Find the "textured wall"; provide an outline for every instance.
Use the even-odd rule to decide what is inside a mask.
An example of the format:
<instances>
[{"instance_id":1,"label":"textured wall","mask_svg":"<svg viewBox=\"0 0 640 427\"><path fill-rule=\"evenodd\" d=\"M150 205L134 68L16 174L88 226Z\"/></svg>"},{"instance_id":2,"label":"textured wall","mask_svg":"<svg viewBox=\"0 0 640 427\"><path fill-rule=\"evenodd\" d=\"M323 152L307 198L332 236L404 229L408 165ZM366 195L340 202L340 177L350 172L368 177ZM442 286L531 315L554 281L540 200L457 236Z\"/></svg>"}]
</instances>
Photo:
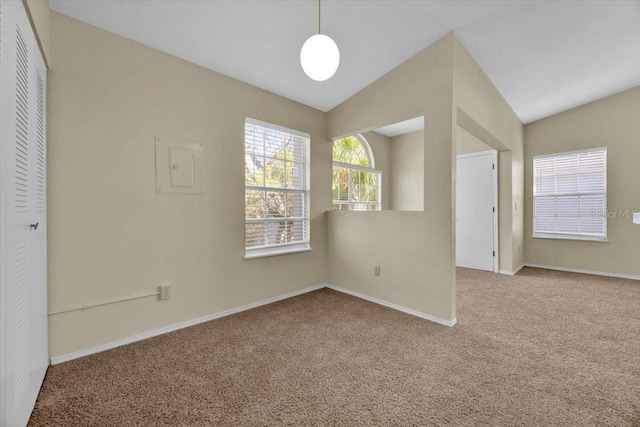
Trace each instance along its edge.
<instances>
[{"instance_id":1,"label":"textured wall","mask_svg":"<svg viewBox=\"0 0 640 427\"><path fill-rule=\"evenodd\" d=\"M370 212L346 212L334 211L328 213L328 236L330 283L389 302L446 320L452 320L450 305L450 286L435 286L428 281L433 274L433 265L424 259L442 259L442 254L437 246L424 244L438 238L438 230L430 227L425 227L426 217L425 212L402 212L392 211ZM381 276L374 276L374 266L381 266Z\"/></svg>"},{"instance_id":2,"label":"textured wall","mask_svg":"<svg viewBox=\"0 0 640 427\"><path fill-rule=\"evenodd\" d=\"M385 291L385 295L392 297L391 302L397 302L401 295L438 295L437 299L414 298L411 308L449 320L455 318L455 236L453 226L452 200L455 189L452 185L452 173L455 173L454 162L452 99L453 34L449 34L425 49L327 113L327 136L334 137L377 128L411 118L424 115L426 125L424 133L423 156L423 200L438 203L424 203L424 212L414 217L413 225L415 234L427 233L428 239L404 239L410 231L401 225L406 212L363 213L351 214L370 226L368 234L351 233L347 236L329 229L328 250L331 283L384 299L371 281L375 253L368 250L360 257L350 257L350 264L344 263L340 257L350 249L387 246L394 247L401 243L391 241L396 235L399 241L406 240L401 250L386 251L385 265L392 265L397 272L393 286ZM335 225L354 224L348 213L339 216L334 213Z\"/></svg>"},{"instance_id":3,"label":"textured wall","mask_svg":"<svg viewBox=\"0 0 640 427\"><path fill-rule=\"evenodd\" d=\"M524 213L523 209L524 197L523 190L524 180L523 157L523 125L517 116L473 58L459 41L454 37L454 101L457 115L462 111L481 127L482 134L476 137L485 136L492 141L480 140L499 150L507 149L499 154L499 179L501 186L499 205L500 230L500 271L511 272L523 264L523 243Z\"/></svg>"},{"instance_id":4,"label":"textured wall","mask_svg":"<svg viewBox=\"0 0 640 427\"><path fill-rule=\"evenodd\" d=\"M629 217L617 215L620 210L627 211L640 210L640 86L544 119L525 126L525 201L525 259L527 263L588 270L636 276L640 276L640 225L634 225ZM600 147L608 147L607 199L608 210L617 214L608 219L607 226L609 243L533 238L533 156Z\"/></svg>"},{"instance_id":5,"label":"textured wall","mask_svg":"<svg viewBox=\"0 0 640 427\"><path fill-rule=\"evenodd\" d=\"M391 138L391 209L401 211L424 211L424 130L417 131Z\"/></svg>"},{"instance_id":6,"label":"textured wall","mask_svg":"<svg viewBox=\"0 0 640 427\"><path fill-rule=\"evenodd\" d=\"M172 281L172 299L165 301L148 298L50 316L50 356L56 356L268 298L327 281L325 253L325 211L331 208L331 142L325 138L325 114L67 17L52 12L52 52L55 62L49 76L49 310L53 311L77 305L154 291L159 282ZM244 121L246 116L311 133L311 182L312 252L244 261ZM157 195L155 189L154 138L157 134L195 140L204 145L206 195Z\"/></svg>"}]
</instances>

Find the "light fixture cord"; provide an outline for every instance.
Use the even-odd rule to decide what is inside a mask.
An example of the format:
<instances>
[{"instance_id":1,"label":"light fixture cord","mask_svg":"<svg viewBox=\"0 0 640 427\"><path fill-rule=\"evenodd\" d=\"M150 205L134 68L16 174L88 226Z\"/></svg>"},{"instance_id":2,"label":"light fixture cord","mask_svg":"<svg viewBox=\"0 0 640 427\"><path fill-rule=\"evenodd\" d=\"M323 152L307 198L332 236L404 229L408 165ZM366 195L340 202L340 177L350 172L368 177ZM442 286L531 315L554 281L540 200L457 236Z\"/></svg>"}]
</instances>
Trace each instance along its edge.
<instances>
[{"instance_id":1,"label":"light fixture cord","mask_svg":"<svg viewBox=\"0 0 640 427\"><path fill-rule=\"evenodd\" d=\"M318 0L318 34L321 34L321 0Z\"/></svg>"}]
</instances>

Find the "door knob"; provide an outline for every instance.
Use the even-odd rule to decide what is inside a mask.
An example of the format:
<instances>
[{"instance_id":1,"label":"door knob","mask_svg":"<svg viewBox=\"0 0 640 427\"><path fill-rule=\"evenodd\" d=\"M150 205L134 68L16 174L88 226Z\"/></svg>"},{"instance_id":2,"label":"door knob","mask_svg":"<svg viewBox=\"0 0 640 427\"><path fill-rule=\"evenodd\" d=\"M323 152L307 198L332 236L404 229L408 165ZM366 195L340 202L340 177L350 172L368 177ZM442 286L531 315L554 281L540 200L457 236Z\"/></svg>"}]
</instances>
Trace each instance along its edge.
<instances>
[{"instance_id":1,"label":"door knob","mask_svg":"<svg viewBox=\"0 0 640 427\"><path fill-rule=\"evenodd\" d=\"M38 229L39 223L40 222L38 222L34 224L30 224L30 229L35 231L36 230Z\"/></svg>"}]
</instances>

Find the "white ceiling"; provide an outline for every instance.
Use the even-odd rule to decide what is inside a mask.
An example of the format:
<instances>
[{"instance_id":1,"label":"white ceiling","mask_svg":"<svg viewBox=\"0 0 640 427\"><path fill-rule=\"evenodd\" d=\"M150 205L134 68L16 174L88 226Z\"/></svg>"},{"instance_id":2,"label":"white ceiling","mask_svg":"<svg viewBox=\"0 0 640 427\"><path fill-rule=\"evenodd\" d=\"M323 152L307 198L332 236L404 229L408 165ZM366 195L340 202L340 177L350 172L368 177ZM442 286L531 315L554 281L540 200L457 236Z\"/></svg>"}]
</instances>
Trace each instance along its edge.
<instances>
[{"instance_id":1,"label":"white ceiling","mask_svg":"<svg viewBox=\"0 0 640 427\"><path fill-rule=\"evenodd\" d=\"M317 3L313 1L259 0L232 1L148 0L50 0L50 7L54 10L221 73L324 111L329 110L447 33L453 30L522 120L527 123L640 84L640 1L492 1L324 0L322 32L332 37L340 47L341 63L335 76L326 82L315 82L305 76L299 63L299 51L305 40L317 31Z\"/></svg>"}]
</instances>

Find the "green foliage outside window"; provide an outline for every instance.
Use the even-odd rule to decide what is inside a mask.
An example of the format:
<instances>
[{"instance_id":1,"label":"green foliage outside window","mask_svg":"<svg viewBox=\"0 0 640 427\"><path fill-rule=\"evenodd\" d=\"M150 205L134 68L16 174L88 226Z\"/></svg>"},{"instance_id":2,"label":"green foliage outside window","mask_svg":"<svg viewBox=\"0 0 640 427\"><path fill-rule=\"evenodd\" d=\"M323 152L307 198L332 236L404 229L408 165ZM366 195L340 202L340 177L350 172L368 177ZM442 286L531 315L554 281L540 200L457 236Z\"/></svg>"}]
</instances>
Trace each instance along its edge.
<instances>
[{"instance_id":1,"label":"green foliage outside window","mask_svg":"<svg viewBox=\"0 0 640 427\"><path fill-rule=\"evenodd\" d=\"M332 184L333 210L380 210L378 194L379 173L374 171L365 171L358 168L352 168L345 165L352 165L364 168L371 168L366 149L360 140L354 136L348 136L335 141L333 145L333 161L344 164L345 166L334 163Z\"/></svg>"}]
</instances>

